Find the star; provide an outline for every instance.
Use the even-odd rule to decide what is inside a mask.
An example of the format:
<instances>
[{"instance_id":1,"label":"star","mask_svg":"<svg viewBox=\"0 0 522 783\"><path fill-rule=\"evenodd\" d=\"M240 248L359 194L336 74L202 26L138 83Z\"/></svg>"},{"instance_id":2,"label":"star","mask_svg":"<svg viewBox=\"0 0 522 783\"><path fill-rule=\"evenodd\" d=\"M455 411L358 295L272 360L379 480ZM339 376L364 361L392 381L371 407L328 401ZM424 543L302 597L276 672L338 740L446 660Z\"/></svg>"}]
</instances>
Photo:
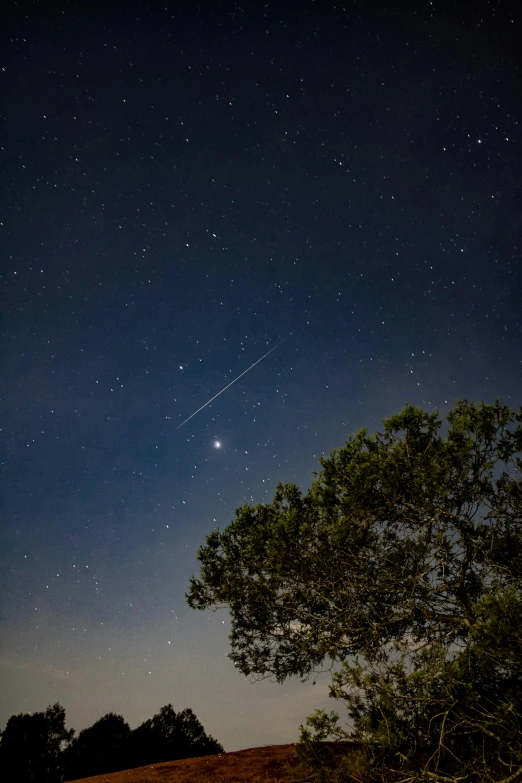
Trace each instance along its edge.
<instances>
[{"instance_id":1,"label":"star","mask_svg":"<svg viewBox=\"0 0 522 783\"><path fill-rule=\"evenodd\" d=\"M220 441L216 440L213 445L217 449L221 448L221 444L222 445Z\"/></svg>"}]
</instances>

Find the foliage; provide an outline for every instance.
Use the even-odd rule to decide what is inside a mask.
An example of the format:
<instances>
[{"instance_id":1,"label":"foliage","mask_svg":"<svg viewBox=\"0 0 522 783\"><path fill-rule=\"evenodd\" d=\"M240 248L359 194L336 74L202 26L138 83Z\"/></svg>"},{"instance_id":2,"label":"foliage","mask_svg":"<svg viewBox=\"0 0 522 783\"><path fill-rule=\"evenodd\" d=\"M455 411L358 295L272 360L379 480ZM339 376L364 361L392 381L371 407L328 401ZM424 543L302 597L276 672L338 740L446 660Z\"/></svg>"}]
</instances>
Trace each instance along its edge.
<instances>
[{"instance_id":1,"label":"foliage","mask_svg":"<svg viewBox=\"0 0 522 783\"><path fill-rule=\"evenodd\" d=\"M363 780L368 779L371 772L371 762L367 749L363 744L350 741L348 733L338 725L339 715L332 711L328 716L323 710L318 710L306 720L306 727L300 726L300 742L296 745L295 754L300 762L298 770L308 772L312 771L315 783L343 783L347 780ZM327 742L327 737L332 737L336 742Z\"/></svg>"},{"instance_id":2,"label":"foliage","mask_svg":"<svg viewBox=\"0 0 522 783\"><path fill-rule=\"evenodd\" d=\"M57 704L41 713L15 715L10 718L4 731L0 733L0 780L15 780L19 783L54 783L98 775L158 762L222 753L224 748L206 732L195 714L187 708L177 714L169 703L155 715L132 732L122 716L109 713L84 730L74 739L74 730L65 730L65 710Z\"/></svg>"},{"instance_id":3,"label":"foliage","mask_svg":"<svg viewBox=\"0 0 522 783\"><path fill-rule=\"evenodd\" d=\"M143 766L150 763L208 755L223 752L223 747L213 738L205 733L204 729L194 713L188 708L176 714L171 704L163 707L153 718L146 721L132 732L133 766Z\"/></svg>"},{"instance_id":4,"label":"foliage","mask_svg":"<svg viewBox=\"0 0 522 783\"><path fill-rule=\"evenodd\" d=\"M65 711L58 702L42 712L14 715L9 719L0 739L0 777L4 780L15 780L19 783L59 783L62 779L61 751L66 744L70 742L74 734L74 730L65 730Z\"/></svg>"},{"instance_id":5,"label":"foliage","mask_svg":"<svg viewBox=\"0 0 522 783\"><path fill-rule=\"evenodd\" d=\"M321 462L322 469L306 495L293 484L279 484L272 503L238 508L235 519L222 531L214 530L199 549L200 577L190 579L188 605L200 609L228 606L231 614L231 659L243 674L282 680L295 674L305 679L326 661L335 666L330 694L345 703L352 729L343 731L335 716L316 713L309 729L303 729L302 742L311 745L337 732L363 744L367 754L365 780L522 781L522 459L522 414L500 404L474 404L463 399L447 416L444 433L439 415L407 405L401 413L384 421L383 431L370 436L362 429Z\"/></svg>"},{"instance_id":6,"label":"foliage","mask_svg":"<svg viewBox=\"0 0 522 783\"><path fill-rule=\"evenodd\" d=\"M121 770L129 767L129 760L131 730L129 726L120 715L109 713L101 718L90 727L81 731L64 752L65 780L72 780Z\"/></svg>"}]
</instances>

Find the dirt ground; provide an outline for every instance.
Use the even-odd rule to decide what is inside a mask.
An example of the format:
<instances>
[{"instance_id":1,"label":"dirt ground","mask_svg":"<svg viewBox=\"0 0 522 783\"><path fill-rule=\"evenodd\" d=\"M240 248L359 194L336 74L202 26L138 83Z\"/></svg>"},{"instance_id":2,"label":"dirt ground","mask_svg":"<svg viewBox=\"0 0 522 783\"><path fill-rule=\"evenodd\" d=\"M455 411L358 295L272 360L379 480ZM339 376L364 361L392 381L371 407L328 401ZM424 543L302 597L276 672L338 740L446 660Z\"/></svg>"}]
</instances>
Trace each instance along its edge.
<instances>
[{"instance_id":1,"label":"dirt ground","mask_svg":"<svg viewBox=\"0 0 522 783\"><path fill-rule=\"evenodd\" d=\"M303 783L311 779L311 775L302 775L298 773L298 762L293 755L295 744L286 744L247 749L210 756L160 763L128 770L81 779L83 783Z\"/></svg>"}]
</instances>

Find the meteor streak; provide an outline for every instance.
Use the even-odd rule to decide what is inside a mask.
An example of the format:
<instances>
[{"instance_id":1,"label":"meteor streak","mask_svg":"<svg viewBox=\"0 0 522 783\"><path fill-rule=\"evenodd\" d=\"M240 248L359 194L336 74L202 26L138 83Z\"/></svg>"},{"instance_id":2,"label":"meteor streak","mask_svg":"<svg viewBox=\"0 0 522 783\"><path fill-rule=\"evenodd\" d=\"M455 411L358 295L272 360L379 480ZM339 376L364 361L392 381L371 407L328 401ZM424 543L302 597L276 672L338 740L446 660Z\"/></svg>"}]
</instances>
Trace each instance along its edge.
<instances>
[{"instance_id":1,"label":"meteor streak","mask_svg":"<svg viewBox=\"0 0 522 783\"><path fill-rule=\"evenodd\" d=\"M253 368L289 338L286 337L256 361L248 368L244 371L220 391L199 408L174 429L178 430L181 427L207 406Z\"/></svg>"}]
</instances>

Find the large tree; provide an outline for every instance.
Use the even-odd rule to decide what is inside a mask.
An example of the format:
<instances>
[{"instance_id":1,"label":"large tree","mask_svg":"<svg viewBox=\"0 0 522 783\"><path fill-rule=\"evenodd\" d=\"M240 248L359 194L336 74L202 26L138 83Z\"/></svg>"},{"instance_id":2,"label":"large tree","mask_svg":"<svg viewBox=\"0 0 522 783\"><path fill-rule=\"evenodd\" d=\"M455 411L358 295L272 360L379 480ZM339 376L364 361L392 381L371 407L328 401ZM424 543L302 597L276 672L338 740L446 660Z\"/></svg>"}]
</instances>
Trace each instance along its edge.
<instances>
[{"instance_id":1,"label":"large tree","mask_svg":"<svg viewBox=\"0 0 522 783\"><path fill-rule=\"evenodd\" d=\"M0 779L7 781L17 781L17 783L59 783L63 778L62 751L72 739L75 731L65 729L65 709L57 703L41 712L13 715L8 721L5 730L0 733Z\"/></svg>"},{"instance_id":2,"label":"large tree","mask_svg":"<svg viewBox=\"0 0 522 783\"><path fill-rule=\"evenodd\" d=\"M274 676L279 682L295 674L305 679L327 660L334 668L331 695L346 703L351 730L342 731L335 714L315 713L303 737L345 736L362 741L372 776L401 780L522 780L522 414L501 404L476 404L463 400L443 419L409 405L399 414L384 421L382 432L370 436L363 429L321 461L321 471L306 494L293 484L279 484L272 503L238 508L235 519L222 531L214 530L199 550L200 576L192 579L187 597L190 607L201 609L228 607L231 615L231 658L242 673L256 677Z\"/></svg>"},{"instance_id":3,"label":"large tree","mask_svg":"<svg viewBox=\"0 0 522 783\"><path fill-rule=\"evenodd\" d=\"M131 752L130 743L131 729L122 716L112 713L108 713L97 721L91 726L82 730L79 734L64 751L63 758L66 780L72 780L122 770L132 765L129 761Z\"/></svg>"},{"instance_id":4,"label":"large tree","mask_svg":"<svg viewBox=\"0 0 522 783\"><path fill-rule=\"evenodd\" d=\"M177 714L170 703L163 707L156 715L139 726L132 732L131 741L133 766L141 766L151 763L215 754L223 752L223 747L212 736L207 735L201 723L190 708L186 708Z\"/></svg>"}]
</instances>

